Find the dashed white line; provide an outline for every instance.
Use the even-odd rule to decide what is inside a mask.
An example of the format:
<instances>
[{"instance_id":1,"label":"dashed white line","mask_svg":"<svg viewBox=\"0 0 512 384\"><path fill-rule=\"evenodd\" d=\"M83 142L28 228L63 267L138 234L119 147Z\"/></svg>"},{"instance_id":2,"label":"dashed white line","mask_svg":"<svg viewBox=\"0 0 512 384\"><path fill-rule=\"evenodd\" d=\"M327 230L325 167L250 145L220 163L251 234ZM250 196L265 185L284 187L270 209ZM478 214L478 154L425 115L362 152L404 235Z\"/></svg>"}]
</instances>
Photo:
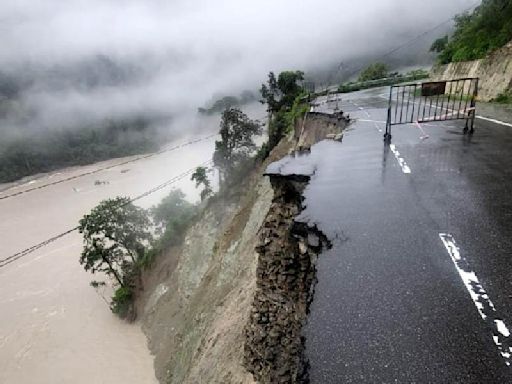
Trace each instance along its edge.
<instances>
[{"instance_id":1,"label":"dashed white line","mask_svg":"<svg viewBox=\"0 0 512 384\"><path fill-rule=\"evenodd\" d=\"M390 144L389 146L391 150L398 162L404 174L410 174L411 172L411 170L404 159L396 148L397 147L393 144Z\"/></svg>"},{"instance_id":2,"label":"dashed white line","mask_svg":"<svg viewBox=\"0 0 512 384\"><path fill-rule=\"evenodd\" d=\"M510 340L510 331L503 320L497 316L497 312L495 307L489 296L480 282L475 272L471 270L466 259L461 256L459 248L456 244L452 235L445 233L440 233L439 236L455 266L481 317L489 326L493 332L493 340L500 354L504 358L506 366L511 366L510 358L512 354L512 340Z\"/></svg>"}]
</instances>

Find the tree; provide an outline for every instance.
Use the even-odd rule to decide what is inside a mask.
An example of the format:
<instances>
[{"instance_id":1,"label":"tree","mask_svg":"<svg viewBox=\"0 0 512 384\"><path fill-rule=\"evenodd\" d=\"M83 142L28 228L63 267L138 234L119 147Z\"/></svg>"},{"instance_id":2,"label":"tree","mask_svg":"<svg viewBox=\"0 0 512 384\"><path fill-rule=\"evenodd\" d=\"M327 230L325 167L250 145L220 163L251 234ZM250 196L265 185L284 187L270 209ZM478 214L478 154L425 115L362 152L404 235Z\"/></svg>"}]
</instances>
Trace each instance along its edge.
<instances>
[{"instance_id":1,"label":"tree","mask_svg":"<svg viewBox=\"0 0 512 384\"><path fill-rule=\"evenodd\" d=\"M365 68L361 73L358 80L362 82L367 81L381 79L387 77L388 73L388 66L383 63L379 62L372 64Z\"/></svg>"},{"instance_id":2,"label":"tree","mask_svg":"<svg viewBox=\"0 0 512 384\"><path fill-rule=\"evenodd\" d=\"M253 140L254 135L260 135L263 127L256 121L250 120L247 115L237 108L231 108L224 111L221 118L220 131L221 140L215 142L215 150L213 158L215 164L224 175L229 175L241 160L245 159L255 150L256 146Z\"/></svg>"},{"instance_id":3,"label":"tree","mask_svg":"<svg viewBox=\"0 0 512 384\"><path fill-rule=\"evenodd\" d=\"M150 222L146 211L132 204L126 196L102 201L99 205L92 209L91 213L83 217L79 222L79 231L84 237L84 248L79 260L84 269L93 273L102 272L114 277L121 287L125 287L132 282L125 277L132 276L135 263L143 256L146 245L151 241Z\"/></svg>"},{"instance_id":4,"label":"tree","mask_svg":"<svg viewBox=\"0 0 512 384\"><path fill-rule=\"evenodd\" d=\"M296 98L303 92L304 88L300 84L304 79L304 73L301 71L284 71L279 74L277 83L280 91L282 95L280 103L282 108L282 106L289 108L291 108Z\"/></svg>"},{"instance_id":5,"label":"tree","mask_svg":"<svg viewBox=\"0 0 512 384\"><path fill-rule=\"evenodd\" d=\"M304 89L302 83L304 79L304 73L301 71L282 71L276 79L274 72L269 72L267 84L263 84L260 91L262 98L260 102L267 105L267 110L269 114L269 126L268 130L269 136L268 144L261 150L267 155L281 139L287 130L289 122L286 116L293 107L300 95L304 93Z\"/></svg>"},{"instance_id":6,"label":"tree","mask_svg":"<svg viewBox=\"0 0 512 384\"><path fill-rule=\"evenodd\" d=\"M274 73L270 72L268 76L268 80L267 84L262 84L260 92L262 96L260 103L267 104L268 110L270 114L278 112L282 107L291 108L296 97L303 92L303 88L300 84L304 79L304 73L301 71L284 71L279 74L277 80Z\"/></svg>"},{"instance_id":7,"label":"tree","mask_svg":"<svg viewBox=\"0 0 512 384\"><path fill-rule=\"evenodd\" d=\"M280 91L278 87L277 81L274 72L269 72L267 84L262 84L260 91L262 98L260 101L263 104L267 104L267 109L270 115L278 110L278 100L280 97Z\"/></svg>"},{"instance_id":8,"label":"tree","mask_svg":"<svg viewBox=\"0 0 512 384\"><path fill-rule=\"evenodd\" d=\"M446 34L446 36L436 39L433 43L430 48L430 51L433 52L439 53L443 51L446 47L448 43L448 37Z\"/></svg>"},{"instance_id":9,"label":"tree","mask_svg":"<svg viewBox=\"0 0 512 384\"><path fill-rule=\"evenodd\" d=\"M170 192L158 205L154 206L150 209L150 213L157 228L157 233L162 234L155 245L157 249L162 250L170 246L178 243L187 227L196 213L196 206L185 199L185 195L181 190L177 189Z\"/></svg>"},{"instance_id":10,"label":"tree","mask_svg":"<svg viewBox=\"0 0 512 384\"><path fill-rule=\"evenodd\" d=\"M191 179L192 181L196 180L196 188L199 188L199 186L203 185L203 189L200 194L201 201L204 201L208 196L212 194L213 191L209 180L207 174L209 171L209 169L205 167L197 167L194 173L192 174Z\"/></svg>"}]
</instances>

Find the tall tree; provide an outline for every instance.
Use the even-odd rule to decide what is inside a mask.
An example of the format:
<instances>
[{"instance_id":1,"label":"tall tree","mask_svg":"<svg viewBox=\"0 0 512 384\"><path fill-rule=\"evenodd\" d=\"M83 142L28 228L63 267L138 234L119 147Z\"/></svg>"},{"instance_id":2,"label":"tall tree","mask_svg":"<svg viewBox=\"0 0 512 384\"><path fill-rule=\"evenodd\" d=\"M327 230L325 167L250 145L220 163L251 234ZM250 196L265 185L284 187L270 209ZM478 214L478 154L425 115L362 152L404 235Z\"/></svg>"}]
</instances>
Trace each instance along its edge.
<instances>
[{"instance_id":1,"label":"tall tree","mask_svg":"<svg viewBox=\"0 0 512 384\"><path fill-rule=\"evenodd\" d=\"M152 238L150 231L150 221L146 211L136 206L126 197L103 200L99 205L92 209L91 213L83 217L79 222L79 232L84 236L84 248L79 260L84 269L93 273L102 272L114 277L122 288L127 284L124 278L126 274L132 273L133 265L143 254L146 246Z\"/></svg>"},{"instance_id":2,"label":"tall tree","mask_svg":"<svg viewBox=\"0 0 512 384\"><path fill-rule=\"evenodd\" d=\"M304 73L301 71L284 71L279 74L277 80L274 73L270 72L268 76L268 80L266 84L262 84L260 91L262 98L260 101L264 104L267 104L267 108L270 114L277 113L282 107L289 108L292 106L295 99L303 90L303 88L300 83L304 80Z\"/></svg>"},{"instance_id":3,"label":"tall tree","mask_svg":"<svg viewBox=\"0 0 512 384\"><path fill-rule=\"evenodd\" d=\"M247 115L237 108L231 108L224 111L222 115L219 133L222 139L215 142L214 163L224 175L230 174L240 161L246 158L255 150L256 146L253 140L254 136L261 134L262 128L260 124L256 121L249 119Z\"/></svg>"},{"instance_id":4,"label":"tall tree","mask_svg":"<svg viewBox=\"0 0 512 384\"><path fill-rule=\"evenodd\" d=\"M262 84L260 91L262 98L260 102L267 105L268 117L268 142L265 146L265 157L282 138L286 131L289 125L285 116L292 108L297 98L305 91L302 83L304 79L304 73L301 71L284 71L279 74L277 78L273 72L269 72L267 84Z\"/></svg>"},{"instance_id":5,"label":"tall tree","mask_svg":"<svg viewBox=\"0 0 512 384\"><path fill-rule=\"evenodd\" d=\"M201 200L204 201L213 192L208 176L209 169L201 166L202 167L197 167L191 177L191 180L196 182L196 188L199 188L202 184L203 188L200 194Z\"/></svg>"}]
</instances>

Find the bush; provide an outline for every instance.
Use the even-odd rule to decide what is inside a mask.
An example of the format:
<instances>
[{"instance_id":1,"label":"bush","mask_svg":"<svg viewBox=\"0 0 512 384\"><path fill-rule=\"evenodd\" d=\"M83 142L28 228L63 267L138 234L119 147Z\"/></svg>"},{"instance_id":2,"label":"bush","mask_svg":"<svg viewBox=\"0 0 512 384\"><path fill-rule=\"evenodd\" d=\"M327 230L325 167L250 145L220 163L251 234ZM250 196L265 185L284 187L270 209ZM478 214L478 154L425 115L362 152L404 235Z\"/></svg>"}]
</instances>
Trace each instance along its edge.
<instances>
[{"instance_id":1,"label":"bush","mask_svg":"<svg viewBox=\"0 0 512 384\"><path fill-rule=\"evenodd\" d=\"M268 142L264 142L261 146L261 147L258 148L255 158L258 161L262 161L266 159L269 156L270 152Z\"/></svg>"},{"instance_id":2,"label":"bush","mask_svg":"<svg viewBox=\"0 0 512 384\"><path fill-rule=\"evenodd\" d=\"M507 92L499 94L495 99L491 100L498 103L507 104L512 104L512 92L510 91Z\"/></svg>"},{"instance_id":3,"label":"bush","mask_svg":"<svg viewBox=\"0 0 512 384\"><path fill-rule=\"evenodd\" d=\"M118 316L123 319L134 320L135 314L133 304L134 295L131 287L119 287L114 293L111 303L111 308L112 312Z\"/></svg>"}]
</instances>

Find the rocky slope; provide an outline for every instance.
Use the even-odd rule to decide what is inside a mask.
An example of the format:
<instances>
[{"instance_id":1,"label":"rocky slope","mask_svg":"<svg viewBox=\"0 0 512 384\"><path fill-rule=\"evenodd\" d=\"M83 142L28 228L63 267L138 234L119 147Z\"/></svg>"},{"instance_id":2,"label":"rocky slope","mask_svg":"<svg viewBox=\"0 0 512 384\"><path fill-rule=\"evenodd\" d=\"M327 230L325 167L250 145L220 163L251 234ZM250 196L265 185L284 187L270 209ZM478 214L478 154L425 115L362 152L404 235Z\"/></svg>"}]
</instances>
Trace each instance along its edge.
<instances>
[{"instance_id":1,"label":"rocky slope","mask_svg":"<svg viewBox=\"0 0 512 384\"><path fill-rule=\"evenodd\" d=\"M302 208L300 194L306 180L298 182L262 176L268 164L283 157L299 145L306 148L327 134L338 133L346 124L345 120L316 116L305 122L297 122L295 131L279 143L265 163L257 167L236 193L212 200L197 223L187 232L183 245L172 249L157 261L156 265L145 279L145 293L138 304L142 314L143 327L154 355L156 376L161 383L217 383L296 382L305 377L302 347L301 329L314 286L314 260L317 251L328 242L313 229L305 228L293 220ZM281 372L282 363L290 360L286 372ZM278 300L273 305L266 305L272 300Z\"/></svg>"}]
</instances>

